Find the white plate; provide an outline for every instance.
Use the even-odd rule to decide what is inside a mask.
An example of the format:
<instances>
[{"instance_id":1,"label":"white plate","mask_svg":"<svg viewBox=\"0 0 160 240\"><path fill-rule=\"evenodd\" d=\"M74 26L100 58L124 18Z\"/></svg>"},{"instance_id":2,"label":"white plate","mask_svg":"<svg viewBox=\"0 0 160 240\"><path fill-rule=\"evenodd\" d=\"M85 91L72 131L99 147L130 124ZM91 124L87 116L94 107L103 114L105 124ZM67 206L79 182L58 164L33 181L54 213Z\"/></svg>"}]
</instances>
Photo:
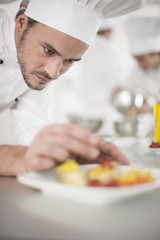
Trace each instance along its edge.
<instances>
[{"instance_id":1,"label":"white plate","mask_svg":"<svg viewBox=\"0 0 160 240\"><path fill-rule=\"evenodd\" d=\"M149 169L154 177L155 177L156 181L148 183L127 187L84 187L72 186L64 184L58 183L55 178L55 174L54 170L49 171L41 173L26 173L18 176L17 179L20 183L40 190L44 193L56 197L90 204L107 204L111 202L123 199L141 194L145 192L160 188L160 169ZM96 166L96 164L84 165L80 167L84 168L86 171ZM134 166L121 166L121 171L125 171Z\"/></svg>"}]
</instances>

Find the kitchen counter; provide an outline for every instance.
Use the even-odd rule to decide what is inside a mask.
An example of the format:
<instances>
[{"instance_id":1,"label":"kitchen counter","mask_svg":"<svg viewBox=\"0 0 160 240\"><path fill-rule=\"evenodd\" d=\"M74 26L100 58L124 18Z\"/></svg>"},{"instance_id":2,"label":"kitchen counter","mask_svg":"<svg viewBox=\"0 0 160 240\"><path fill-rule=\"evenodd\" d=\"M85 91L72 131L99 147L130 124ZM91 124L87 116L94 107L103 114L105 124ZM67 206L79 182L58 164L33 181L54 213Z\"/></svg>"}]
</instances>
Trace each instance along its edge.
<instances>
[{"instance_id":1,"label":"kitchen counter","mask_svg":"<svg viewBox=\"0 0 160 240\"><path fill-rule=\"evenodd\" d=\"M117 202L104 205L96 205L84 204L67 200L65 200L43 194L38 190L25 186L17 182L16 178L12 177L0 177L0 239L13 240L47 240L51 239L60 240L80 240L84 239L107 240L130 240L134 239L141 240L160 240L160 189L159 189L129 198L121 200ZM146 148L147 141L142 140L138 140L128 149L123 149L124 153L128 156L132 163L159 168L160 164L160 155L149 152Z\"/></svg>"}]
</instances>

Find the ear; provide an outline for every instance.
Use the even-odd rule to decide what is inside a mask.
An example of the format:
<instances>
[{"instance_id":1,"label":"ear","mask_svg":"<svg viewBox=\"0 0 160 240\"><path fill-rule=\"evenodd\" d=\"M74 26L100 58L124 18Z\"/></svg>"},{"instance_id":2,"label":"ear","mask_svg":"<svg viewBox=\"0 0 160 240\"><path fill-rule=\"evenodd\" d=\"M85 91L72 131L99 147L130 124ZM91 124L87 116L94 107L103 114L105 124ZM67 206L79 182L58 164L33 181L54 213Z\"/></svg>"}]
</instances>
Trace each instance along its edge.
<instances>
[{"instance_id":1,"label":"ear","mask_svg":"<svg viewBox=\"0 0 160 240\"><path fill-rule=\"evenodd\" d=\"M21 37L22 34L27 25L28 21L28 17L24 14L21 14L21 16L20 14L16 20L15 29L15 37L16 39L20 37Z\"/></svg>"},{"instance_id":2,"label":"ear","mask_svg":"<svg viewBox=\"0 0 160 240\"><path fill-rule=\"evenodd\" d=\"M16 20L15 31L15 42L17 46L18 41L22 35L23 32L26 27L28 22L28 17L24 14L22 14L18 16Z\"/></svg>"}]
</instances>

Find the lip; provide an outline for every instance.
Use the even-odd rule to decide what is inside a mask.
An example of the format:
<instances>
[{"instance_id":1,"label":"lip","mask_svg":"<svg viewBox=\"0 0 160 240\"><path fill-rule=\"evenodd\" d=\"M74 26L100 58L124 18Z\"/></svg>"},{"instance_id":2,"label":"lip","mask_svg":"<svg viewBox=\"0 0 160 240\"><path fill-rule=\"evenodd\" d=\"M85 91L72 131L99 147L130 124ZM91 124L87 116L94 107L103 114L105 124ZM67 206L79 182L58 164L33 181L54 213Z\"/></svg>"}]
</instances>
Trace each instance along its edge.
<instances>
[{"instance_id":1,"label":"lip","mask_svg":"<svg viewBox=\"0 0 160 240\"><path fill-rule=\"evenodd\" d=\"M50 80L43 78L38 75L36 75L36 76L41 83L46 83L50 82Z\"/></svg>"}]
</instances>

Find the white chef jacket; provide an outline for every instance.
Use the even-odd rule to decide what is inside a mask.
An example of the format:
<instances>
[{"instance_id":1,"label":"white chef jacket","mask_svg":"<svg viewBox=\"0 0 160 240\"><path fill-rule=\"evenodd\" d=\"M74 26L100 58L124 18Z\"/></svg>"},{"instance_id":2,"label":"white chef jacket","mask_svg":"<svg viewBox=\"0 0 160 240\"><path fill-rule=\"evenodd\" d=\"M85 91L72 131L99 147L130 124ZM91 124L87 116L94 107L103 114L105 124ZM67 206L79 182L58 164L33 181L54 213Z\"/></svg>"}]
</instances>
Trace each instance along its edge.
<instances>
[{"instance_id":1,"label":"white chef jacket","mask_svg":"<svg viewBox=\"0 0 160 240\"><path fill-rule=\"evenodd\" d=\"M156 69L152 69L145 71L141 69L137 64L128 77L122 85L130 89L140 90L144 95L145 96L150 96L156 99L158 98L160 87L160 66Z\"/></svg>"},{"instance_id":2,"label":"white chef jacket","mask_svg":"<svg viewBox=\"0 0 160 240\"><path fill-rule=\"evenodd\" d=\"M24 80L18 63L17 62L17 56L14 38L15 16L18 10L21 1L17 1L9 4L0 4L0 59L4 62L0 66L0 112L7 108L10 108L12 113L13 119L13 130L16 144L26 145L30 144L34 137L40 129L44 126L49 123L46 115L46 111L48 104L48 94L46 94L49 88L48 87L42 91L31 90L27 85Z\"/></svg>"}]
</instances>

